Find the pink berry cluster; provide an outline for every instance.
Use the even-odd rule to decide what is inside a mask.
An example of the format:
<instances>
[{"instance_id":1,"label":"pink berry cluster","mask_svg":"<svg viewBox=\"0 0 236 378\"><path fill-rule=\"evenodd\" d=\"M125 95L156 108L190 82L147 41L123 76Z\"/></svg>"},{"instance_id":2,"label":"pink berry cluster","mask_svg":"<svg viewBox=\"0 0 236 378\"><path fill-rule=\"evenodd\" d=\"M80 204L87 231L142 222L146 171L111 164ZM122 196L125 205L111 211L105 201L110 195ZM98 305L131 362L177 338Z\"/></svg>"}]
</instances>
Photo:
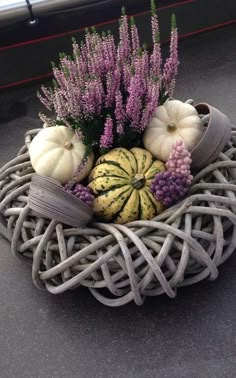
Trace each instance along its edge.
<instances>
[{"instance_id":1,"label":"pink berry cluster","mask_svg":"<svg viewBox=\"0 0 236 378\"><path fill-rule=\"evenodd\" d=\"M168 171L157 174L154 178L151 184L151 189L154 194L158 200L162 202L165 206L169 207L185 196L188 192L190 188L193 177L191 174L190 167L192 162L191 155L187 150L184 145L183 141L177 141L173 146L173 147L166 165Z\"/></svg>"},{"instance_id":2,"label":"pink berry cluster","mask_svg":"<svg viewBox=\"0 0 236 378\"><path fill-rule=\"evenodd\" d=\"M174 172L179 174L187 176L191 176L190 179L192 180L191 172L190 168L192 161L190 152L186 149L182 140L177 140L175 144L173 145L172 150L166 163L166 168L167 166L168 171Z\"/></svg>"}]
</instances>

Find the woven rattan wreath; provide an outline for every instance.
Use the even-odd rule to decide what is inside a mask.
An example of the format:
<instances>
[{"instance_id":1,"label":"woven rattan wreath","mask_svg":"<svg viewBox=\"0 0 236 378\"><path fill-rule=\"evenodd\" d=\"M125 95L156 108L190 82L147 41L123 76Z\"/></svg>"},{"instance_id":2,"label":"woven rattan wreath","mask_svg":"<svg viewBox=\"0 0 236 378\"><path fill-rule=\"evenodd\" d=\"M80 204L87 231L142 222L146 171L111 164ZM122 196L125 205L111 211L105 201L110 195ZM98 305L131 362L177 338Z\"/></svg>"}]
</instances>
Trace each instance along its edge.
<instances>
[{"instance_id":1,"label":"woven rattan wreath","mask_svg":"<svg viewBox=\"0 0 236 378\"><path fill-rule=\"evenodd\" d=\"M231 140L217 161L205 168L195 176L189 197L180 203L170 208L151 221L136 221L125 225L94 223L85 229L71 228L55 221L43 219L27 206L28 192L33 172L29 158L28 147L33 137L40 130L33 130L26 133L25 144L19 152L17 157L5 165L0 171L0 197L1 231L10 240L13 254L32 259L32 275L35 285L41 289L46 289L55 295L82 285L88 287L94 296L101 302L110 306L120 306L134 300L137 305L141 305L147 296L155 296L165 293L171 298L175 297L177 287L194 284L206 278L213 280L218 276L218 266L228 259L236 247L236 129L233 128Z\"/></svg>"}]
</instances>

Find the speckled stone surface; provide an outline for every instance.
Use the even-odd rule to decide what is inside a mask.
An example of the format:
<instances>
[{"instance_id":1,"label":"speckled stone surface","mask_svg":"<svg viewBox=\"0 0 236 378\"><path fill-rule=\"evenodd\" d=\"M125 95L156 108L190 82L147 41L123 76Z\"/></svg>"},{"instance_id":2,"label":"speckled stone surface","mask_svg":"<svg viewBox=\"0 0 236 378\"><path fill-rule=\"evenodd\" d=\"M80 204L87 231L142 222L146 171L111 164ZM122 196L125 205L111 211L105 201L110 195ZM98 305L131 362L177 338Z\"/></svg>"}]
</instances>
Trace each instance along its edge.
<instances>
[{"instance_id":1,"label":"speckled stone surface","mask_svg":"<svg viewBox=\"0 0 236 378\"><path fill-rule=\"evenodd\" d=\"M0 378L7 378L153 378L235 378L236 371L236 253L220 269L220 277L214 282L206 281L194 286L179 290L177 298L172 300L164 296L150 299L140 308L132 304L116 309L106 308L95 300L85 288L58 296L53 296L45 292L38 291L32 284L30 264L15 258L10 254L9 246L1 239L0 244ZM224 112L236 123L236 27L232 26L181 42L180 51L181 63L176 95L180 100L192 97L198 102L206 101ZM37 85L0 94L0 160L1 164L13 157L22 143L25 130L40 126L37 116L40 106L36 99L35 92Z\"/></svg>"}]
</instances>

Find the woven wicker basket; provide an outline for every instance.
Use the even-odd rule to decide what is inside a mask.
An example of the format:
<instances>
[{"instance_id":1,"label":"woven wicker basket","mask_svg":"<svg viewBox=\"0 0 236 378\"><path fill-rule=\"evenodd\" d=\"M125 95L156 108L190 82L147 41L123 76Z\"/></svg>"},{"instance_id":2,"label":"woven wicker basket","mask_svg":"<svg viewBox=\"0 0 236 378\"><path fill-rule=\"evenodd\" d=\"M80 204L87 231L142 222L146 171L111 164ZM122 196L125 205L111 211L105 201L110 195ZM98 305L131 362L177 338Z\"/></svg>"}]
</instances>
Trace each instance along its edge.
<instances>
[{"instance_id":1,"label":"woven wicker basket","mask_svg":"<svg viewBox=\"0 0 236 378\"><path fill-rule=\"evenodd\" d=\"M236 247L236 128L233 128L230 141L216 161L195 175L189 198L170 208L151 221L137 221L124 225L93 223L84 229L69 227L54 220L44 219L30 209L27 203L29 187L33 173L29 158L28 147L32 139L39 130L33 130L26 133L25 144L18 153L17 157L5 165L0 171L0 230L11 242L11 248L14 255L32 259L32 273L33 281L38 288L45 289L54 294L58 294L82 285L87 286L95 297L104 304L111 306L120 306L134 300L137 305L142 305L146 296L155 296L165 293L172 298L176 296L177 287L194 284L206 278L213 280L218 276L218 266L228 259Z\"/></svg>"}]
</instances>

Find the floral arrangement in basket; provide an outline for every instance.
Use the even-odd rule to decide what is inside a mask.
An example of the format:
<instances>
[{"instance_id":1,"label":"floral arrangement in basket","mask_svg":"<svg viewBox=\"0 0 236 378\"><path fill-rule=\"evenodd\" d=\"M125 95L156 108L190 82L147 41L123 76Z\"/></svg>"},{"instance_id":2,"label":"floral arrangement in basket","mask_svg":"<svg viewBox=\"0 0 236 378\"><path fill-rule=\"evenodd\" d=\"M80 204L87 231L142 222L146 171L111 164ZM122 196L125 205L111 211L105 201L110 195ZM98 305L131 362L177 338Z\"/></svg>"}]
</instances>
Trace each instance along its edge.
<instances>
[{"instance_id":1,"label":"floral arrangement in basket","mask_svg":"<svg viewBox=\"0 0 236 378\"><path fill-rule=\"evenodd\" d=\"M40 114L44 124L43 128L28 131L25 136L25 143L16 157L0 169L0 230L11 242L12 254L32 258L32 278L35 285L54 294L58 294L82 285L88 287L93 295L101 302L110 306L121 306L133 300L137 305L141 305L147 296L154 296L166 293L171 299L175 297L177 287L191 285L206 278L213 279L217 278L219 266L232 254L236 247L236 185L236 129L225 114L207 103L193 104L193 100L180 101L173 98L178 65L178 36L174 15L172 21L169 57L163 62L160 43L158 19L153 1L151 17L153 48L151 53L141 46L138 31L133 19L128 19L123 9L119 27L119 40L117 44L110 32L99 34L94 28L86 31L85 40L79 44L73 39L73 56L60 55L59 66L53 65L54 80L52 88L42 87L39 97L50 112L51 116Z\"/></svg>"},{"instance_id":2,"label":"floral arrangement in basket","mask_svg":"<svg viewBox=\"0 0 236 378\"><path fill-rule=\"evenodd\" d=\"M170 55L163 63L160 41L159 26L155 3L151 2L151 21L153 49L151 53L141 46L137 27L133 17L129 20L123 8L119 26L119 41L116 45L113 35L109 32L100 34L94 28L86 30L85 39L80 44L73 38L73 55L60 54L59 66L53 65L54 80L52 89L42 86L42 92L38 94L39 99L53 115L52 117L40 114L45 126L33 140L29 150L32 165L38 175L49 177L58 181L63 185L63 190L76 197L85 203L92 208L96 218L103 221L123 224L134 220L151 219L168 207L184 197L190 189L192 180L191 165L196 165L198 157L192 158L191 153L203 138L209 119L209 114L198 112L190 100L185 103L173 99L178 64L178 34L174 14L171 19Z\"/></svg>"}]
</instances>

